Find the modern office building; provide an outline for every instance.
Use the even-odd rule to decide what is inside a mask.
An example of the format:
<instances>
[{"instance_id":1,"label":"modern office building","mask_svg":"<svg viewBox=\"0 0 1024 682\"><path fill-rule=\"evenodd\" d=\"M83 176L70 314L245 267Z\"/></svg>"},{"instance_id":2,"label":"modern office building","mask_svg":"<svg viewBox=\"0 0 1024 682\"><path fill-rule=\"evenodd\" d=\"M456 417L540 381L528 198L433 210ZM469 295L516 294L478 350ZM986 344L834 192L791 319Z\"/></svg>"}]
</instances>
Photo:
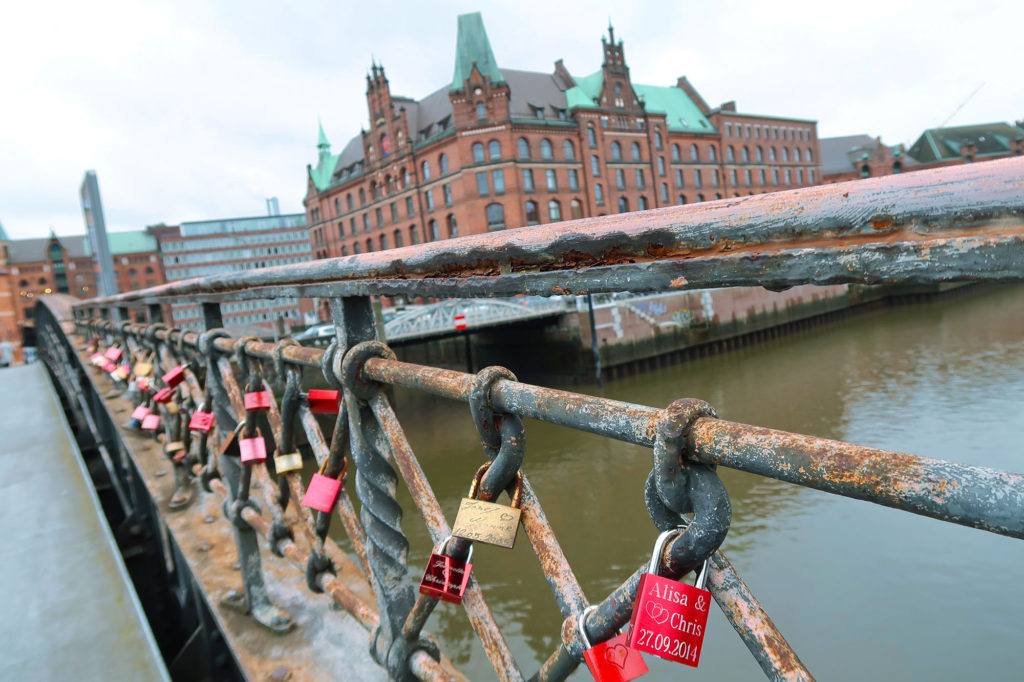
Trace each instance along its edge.
<instances>
[{"instance_id":1,"label":"modern office building","mask_svg":"<svg viewBox=\"0 0 1024 682\"><path fill-rule=\"evenodd\" d=\"M316 164L307 167L306 211L315 258L349 255L458 236L562 220L749 195L820 183L816 121L800 118L759 115L738 111L734 101L712 109L684 76L668 87L633 82L621 39L617 41L612 27L601 41L602 67L587 75L575 74L559 59L550 74L499 68L479 13L459 16L453 79L421 100L393 95L383 66L373 63L365 84L370 124L335 155L321 125Z\"/></svg>"}]
</instances>

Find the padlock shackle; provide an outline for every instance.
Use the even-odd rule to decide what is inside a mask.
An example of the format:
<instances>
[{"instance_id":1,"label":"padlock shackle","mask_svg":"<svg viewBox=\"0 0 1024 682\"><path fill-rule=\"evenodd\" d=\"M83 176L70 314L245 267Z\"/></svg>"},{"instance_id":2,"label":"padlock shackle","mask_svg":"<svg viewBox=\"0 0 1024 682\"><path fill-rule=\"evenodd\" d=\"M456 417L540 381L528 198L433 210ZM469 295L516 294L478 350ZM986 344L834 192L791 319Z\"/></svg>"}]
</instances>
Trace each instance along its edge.
<instances>
[{"instance_id":1,"label":"padlock shackle","mask_svg":"<svg viewBox=\"0 0 1024 682\"><path fill-rule=\"evenodd\" d=\"M342 461L342 467L340 472L335 478L335 480L343 480L347 470L348 458L343 456ZM331 456L326 456L318 471L319 475L323 475Z\"/></svg>"},{"instance_id":2,"label":"padlock shackle","mask_svg":"<svg viewBox=\"0 0 1024 682\"><path fill-rule=\"evenodd\" d=\"M590 605L583 610L579 615L577 621L579 631L585 651L593 648L586 633L585 620L590 613L598 608L598 605Z\"/></svg>"},{"instance_id":3,"label":"padlock shackle","mask_svg":"<svg viewBox=\"0 0 1024 682\"><path fill-rule=\"evenodd\" d=\"M445 555L445 551L449 542L454 538L450 533L435 549L434 553L448 556L450 555ZM469 541L469 550L464 563L472 563L472 559L474 547L473 543Z\"/></svg>"},{"instance_id":4,"label":"padlock shackle","mask_svg":"<svg viewBox=\"0 0 1024 682\"><path fill-rule=\"evenodd\" d=\"M520 508L523 489L523 476L520 468L515 471L514 484L515 486L511 495L511 507L516 509ZM468 497L472 499L477 499L477 495L482 478L489 469L493 462L487 462L477 469L474 475L469 492Z\"/></svg>"},{"instance_id":5,"label":"padlock shackle","mask_svg":"<svg viewBox=\"0 0 1024 682\"><path fill-rule=\"evenodd\" d=\"M649 564L647 572L654 575L658 575L658 570L660 567L660 560L666 543L670 537L678 533L685 532L686 526L678 526L677 528L664 531L659 534L655 544L651 560Z\"/></svg>"}]
</instances>

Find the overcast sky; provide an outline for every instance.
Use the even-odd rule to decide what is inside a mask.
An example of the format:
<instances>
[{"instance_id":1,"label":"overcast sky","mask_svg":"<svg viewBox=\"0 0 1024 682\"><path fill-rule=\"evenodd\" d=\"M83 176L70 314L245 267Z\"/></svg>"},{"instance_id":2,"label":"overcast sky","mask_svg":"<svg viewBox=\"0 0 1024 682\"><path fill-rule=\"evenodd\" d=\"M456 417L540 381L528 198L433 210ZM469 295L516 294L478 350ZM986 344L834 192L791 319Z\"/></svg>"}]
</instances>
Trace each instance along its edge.
<instances>
[{"instance_id":1,"label":"overcast sky","mask_svg":"<svg viewBox=\"0 0 1024 682\"><path fill-rule=\"evenodd\" d=\"M736 99L740 111L816 119L821 137L861 133L881 135L886 143L911 143L927 127L1024 119L1024 86L1019 29L1024 23L1024 2L864 0L856 3L803 0L688 2L561 2L522 0L486 6L478 2L211 2L65 1L3 3L0 9L0 221L12 239L84 232L77 192L85 169L96 169L110 230L139 229L154 223L264 214L266 197L278 196L284 212L301 212L306 164L314 161L318 115L336 152L367 123L365 76L372 55L385 65L393 94L421 97L451 81L458 13L481 10L496 57L501 67L549 72L560 57L573 74L588 74L601 67L600 39L611 17L635 82L669 85L685 74L712 106Z\"/></svg>"}]
</instances>

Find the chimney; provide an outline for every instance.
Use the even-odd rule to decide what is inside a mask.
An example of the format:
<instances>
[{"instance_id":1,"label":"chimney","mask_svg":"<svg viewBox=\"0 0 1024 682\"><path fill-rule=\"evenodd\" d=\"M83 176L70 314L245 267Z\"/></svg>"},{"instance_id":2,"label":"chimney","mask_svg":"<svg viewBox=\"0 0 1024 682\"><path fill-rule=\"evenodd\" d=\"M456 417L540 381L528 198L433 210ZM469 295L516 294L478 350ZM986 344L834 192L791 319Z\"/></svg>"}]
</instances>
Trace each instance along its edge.
<instances>
[{"instance_id":1,"label":"chimney","mask_svg":"<svg viewBox=\"0 0 1024 682\"><path fill-rule=\"evenodd\" d=\"M279 216L280 214L279 202L277 197L273 197L266 199L266 204L268 216Z\"/></svg>"}]
</instances>

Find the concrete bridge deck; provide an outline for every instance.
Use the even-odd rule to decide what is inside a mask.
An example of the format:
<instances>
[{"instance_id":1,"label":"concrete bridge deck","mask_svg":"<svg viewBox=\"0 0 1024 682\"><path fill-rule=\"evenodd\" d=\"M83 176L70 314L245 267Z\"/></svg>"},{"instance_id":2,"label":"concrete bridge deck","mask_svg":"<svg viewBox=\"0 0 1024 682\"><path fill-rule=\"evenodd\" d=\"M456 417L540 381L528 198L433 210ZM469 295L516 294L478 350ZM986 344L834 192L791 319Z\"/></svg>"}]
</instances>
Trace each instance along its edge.
<instances>
[{"instance_id":1,"label":"concrete bridge deck","mask_svg":"<svg viewBox=\"0 0 1024 682\"><path fill-rule=\"evenodd\" d=\"M0 633L4 654L0 669L0 680L170 680L142 611L43 364L33 364L0 371L0 532L5 540L0 547Z\"/></svg>"}]
</instances>

